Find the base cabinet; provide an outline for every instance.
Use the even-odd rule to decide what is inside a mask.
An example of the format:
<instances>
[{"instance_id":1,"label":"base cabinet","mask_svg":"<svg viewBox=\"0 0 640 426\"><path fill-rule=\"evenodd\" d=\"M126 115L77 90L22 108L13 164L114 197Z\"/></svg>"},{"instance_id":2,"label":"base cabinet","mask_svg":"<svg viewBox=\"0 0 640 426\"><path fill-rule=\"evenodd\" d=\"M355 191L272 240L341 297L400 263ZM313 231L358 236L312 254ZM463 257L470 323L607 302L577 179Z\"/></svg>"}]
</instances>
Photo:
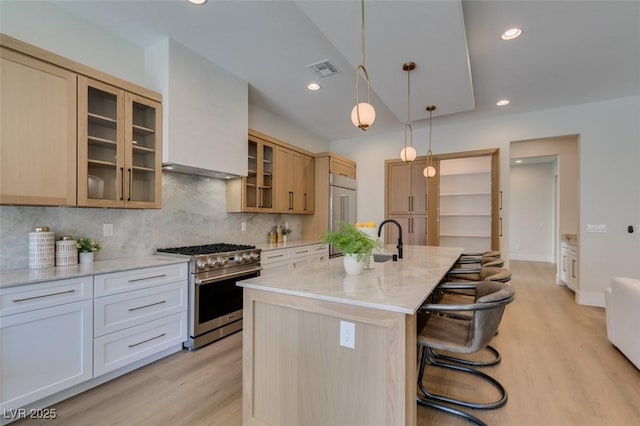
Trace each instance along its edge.
<instances>
[{"instance_id":1,"label":"base cabinet","mask_svg":"<svg viewBox=\"0 0 640 426\"><path fill-rule=\"evenodd\" d=\"M46 293L33 295L34 286L29 286L23 291L5 294L7 303L23 303L27 306L24 312L1 316L3 312L15 311L16 307L0 310L0 373L1 377L0 400L0 410L14 410L75 385L91 379L93 359L92 346L92 304L89 279L89 285L88 291L83 293L84 300L68 303L82 292L67 289L68 283L62 282L62 286L48 287ZM34 308L32 301L43 301L50 297L58 300L55 305L43 308Z\"/></svg>"},{"instance_id":2,"label":"base cabinet","mask_svg":"<svg viewBox=\"0 0 640 426\"><path fill-rule=\"evenodd\" d=\"M324 244L313 244L294 247L269 250L263 250L261 260L261 265L263 269L261 275L264 276L271 276L309 264L329 259L328 246Z\"/></svg>"},{"instance_id":3,"label":"base cabinet","mask_svg":"<svg viewBox=\"0 0 640 426\"><path fill-rule=\"evenodd\" d=\"M576 246L562 241L561 246L560 281L567 285L571 290L576 291L578 286L578 255Z\"/></svg>"}]
</instances>

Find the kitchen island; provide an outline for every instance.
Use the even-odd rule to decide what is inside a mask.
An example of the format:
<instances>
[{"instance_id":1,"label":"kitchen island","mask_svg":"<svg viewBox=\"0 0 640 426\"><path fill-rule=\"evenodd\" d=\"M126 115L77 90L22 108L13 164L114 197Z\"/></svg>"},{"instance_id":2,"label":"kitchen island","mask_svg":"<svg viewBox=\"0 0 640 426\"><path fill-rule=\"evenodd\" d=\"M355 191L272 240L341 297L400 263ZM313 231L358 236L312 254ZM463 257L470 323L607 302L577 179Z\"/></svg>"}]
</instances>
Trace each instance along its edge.
<instances>
[{"instance_id":1,"label":"kitchen island","mask_svg":"<svg viewBox=\"0 0 640 426\"><path fill-rule=\"evenodd\" d=\"M341 257L310 265L283 274L246 280L239 283L244 289L243 378L243 425L416 425L416 311L462 252L462 248L411 246L404 248L404 259L372 264L373 268L355 276L345 275Z\"/></svg>"}]
</instances>

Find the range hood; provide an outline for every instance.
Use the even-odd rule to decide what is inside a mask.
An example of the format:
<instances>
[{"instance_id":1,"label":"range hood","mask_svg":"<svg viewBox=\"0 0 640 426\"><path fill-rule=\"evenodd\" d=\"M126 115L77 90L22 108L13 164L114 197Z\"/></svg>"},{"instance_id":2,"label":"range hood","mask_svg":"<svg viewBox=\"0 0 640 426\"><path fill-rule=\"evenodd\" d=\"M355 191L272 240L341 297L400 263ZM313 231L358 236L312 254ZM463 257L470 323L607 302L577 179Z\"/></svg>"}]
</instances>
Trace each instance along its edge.
<instances>
[{"instance_id":1,"label":"range hood","mask_svg":"<svg viewBox=\"0 0 640 426\"><path fill-rule=\"evenodd\" d=\"M230 179L243 177L239 175L217 171L199 168L198 167L188 166L171 163L164 163L162 167L163 171L175 172L180 173L196 175L220 179Z\"/></svg>"},{"instance_id":2,"label":"range hood","mask_svg":"<svg viewBox=\"0 0 640 426\"><path fill-rule=\"evenodd\" d=\"M149 77L152 81L152 87L163 94L163 140L162 161L164 170L224 179L246 176L248 172L248 83L235 76L173 40L167 39L145 50L145 66L150 70Z\"/></svg>"}]
</instances>

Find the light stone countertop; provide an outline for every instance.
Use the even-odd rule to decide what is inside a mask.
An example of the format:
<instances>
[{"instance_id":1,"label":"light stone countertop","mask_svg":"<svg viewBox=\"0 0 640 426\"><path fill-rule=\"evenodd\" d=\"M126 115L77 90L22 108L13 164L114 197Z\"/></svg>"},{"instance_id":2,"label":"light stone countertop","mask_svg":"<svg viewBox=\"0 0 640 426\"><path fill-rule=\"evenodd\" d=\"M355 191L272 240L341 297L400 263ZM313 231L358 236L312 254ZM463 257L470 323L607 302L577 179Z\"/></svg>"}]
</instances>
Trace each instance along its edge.
<instances>
[{"instance_id":1,"label":"light stone countertop","mask_svg":"<svg viewBox=\"0 0 640 426\"><path fill-rule=\"evenodd\" d=\"M407 314L414 314L434 288L463 252L463 248L447 247L404 246L404 258L395 262L373 263L373 269L365 270L359 275L347 275L344 270L342 257L333 258L325 262L314 263L276 275L245 280L238 283L242 287L315 299L366 307ZM396 253L394 245L387 245L384 252Z\"/></svg>"},{"instance_id":2,"label":"light stone countertop","mask_svg":"<svg viewBox=\"0 0 640 426\"><path fill-rule=\"evenodd\" d=\"M157 255L97 261L89 264L81 264L69 266L64 266L40 269L14 269L0 270L0 289L15 286L32 284L85 276L124 271L128 270L182 263L186 263L189 259L176 257Z\"/></svg>"},{"instance_id":3,"label":"light stone countertop","mask_svg":"<svg viewBox=\"0 0 640 426\"><path fill-rule=\"evenodd\" d=\"M312 241L296 240L298 241L289 241L282 243L268 244L270 243L256 244L255 247L264 251L275 250L279 249L292 248L308 245L320 244L324 242L320 240Z\"/></svg>"}]
</instances>

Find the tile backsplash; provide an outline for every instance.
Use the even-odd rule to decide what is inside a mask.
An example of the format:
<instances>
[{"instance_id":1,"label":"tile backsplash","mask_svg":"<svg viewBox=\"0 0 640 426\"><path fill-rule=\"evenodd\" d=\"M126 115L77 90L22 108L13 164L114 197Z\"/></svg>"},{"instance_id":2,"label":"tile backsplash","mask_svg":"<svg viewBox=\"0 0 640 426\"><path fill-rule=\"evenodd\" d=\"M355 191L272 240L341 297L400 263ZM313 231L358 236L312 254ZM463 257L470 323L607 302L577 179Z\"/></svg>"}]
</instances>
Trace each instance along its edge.
<instances>
[{"instance_id":1,"label":"tile backsplash","mask_svg":"<svg viewBox=\"0 0 640 426\"><path fill-rule=\"evenodd\" d=\"M28 264L28 234L36 226L48 226L56 235L56 240L65 235L94 237L103 247L96 255L96 260L154 254L155 248L223 242L246 244L267 243L267 233L277 224L287 223L293 230L289 240L296 240L301 234L301 217L294 215L243 213L226 213L226 182L222 180L178 173L163 172L163 207L159 210L140 210L93 208L0 206L0 269L26 268ZM103 237L103 224L113 224L114 236ZM246 222L246 231L241 231L241 223Z\"/></svg>"}]
</instances>

